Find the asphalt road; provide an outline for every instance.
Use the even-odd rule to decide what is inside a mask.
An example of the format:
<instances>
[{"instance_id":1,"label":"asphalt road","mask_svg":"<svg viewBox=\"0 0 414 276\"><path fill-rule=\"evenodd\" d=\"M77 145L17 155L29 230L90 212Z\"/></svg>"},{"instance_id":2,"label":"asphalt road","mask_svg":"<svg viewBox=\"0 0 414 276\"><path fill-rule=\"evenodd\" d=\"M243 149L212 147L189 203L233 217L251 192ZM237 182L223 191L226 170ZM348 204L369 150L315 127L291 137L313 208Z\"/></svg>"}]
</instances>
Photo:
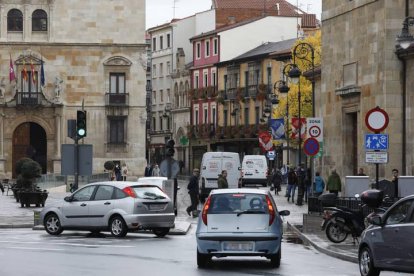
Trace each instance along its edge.
<instances>
[{"instance_id":1,"label":"asphalt road","mask_svg":"<svg viewBox=\"0 0 414 276\"><path fill-rule=\"evenodd\" d=\"M157 238L151 234L130 234L124 239L116 239L106 234L96 237L92 237L86 232L65 231L58 237L51 236L42 231L34 231L27 229L0 229L0 276L36 276L97 275L101 276L110 275L148 275L152 276L165 275L227 275L283 275L290 276L294 275L343 276L359 275L358 265L324 255L310 247L284 241L282 247L282 263L279 269L271 268L267 259L258 257L214 259L212 266L208 269L198 269L196 263L196 256L195 225L193 225L186 236L168 236L164 238ZM380 275L395 275L389 272Z\"/></svg>"}]
</instances>

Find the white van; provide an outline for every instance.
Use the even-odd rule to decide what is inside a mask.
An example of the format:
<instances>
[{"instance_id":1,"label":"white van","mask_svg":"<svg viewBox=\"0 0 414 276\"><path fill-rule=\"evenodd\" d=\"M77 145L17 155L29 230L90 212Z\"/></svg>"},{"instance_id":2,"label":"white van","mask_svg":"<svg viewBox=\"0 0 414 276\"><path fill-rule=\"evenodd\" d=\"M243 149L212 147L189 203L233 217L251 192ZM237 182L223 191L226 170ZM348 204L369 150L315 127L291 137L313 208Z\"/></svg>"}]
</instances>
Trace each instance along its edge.
<instances>
[{"instance_id":1,"label":"white van","mask_svg":"<svg viewBox=\"0 0 414 276\"><path fill-rule=\"evenodd\" d=\"M203 156L201 164L200 173L199 183L200 191L200 199L203 201L209 194L212 189L218 188L217 180L220 173L221 175L222 170L227 170L227 179L229 188L239 188L239 181L241 176L240 169L241 171L239 154L234 152L206 152Z\"/></svg>"},{"instance_id":2,"label":"white van","mask_svg":"<svg viewBox=\"0 0 414 276\"><path fill-rule=\"evenodd\" d=\"M267 186L268 166L266 157L263 155L245 155L243 159L242 166L242 187L251 184L259 184L265 187Z\"/></svg>"}]
</instances>

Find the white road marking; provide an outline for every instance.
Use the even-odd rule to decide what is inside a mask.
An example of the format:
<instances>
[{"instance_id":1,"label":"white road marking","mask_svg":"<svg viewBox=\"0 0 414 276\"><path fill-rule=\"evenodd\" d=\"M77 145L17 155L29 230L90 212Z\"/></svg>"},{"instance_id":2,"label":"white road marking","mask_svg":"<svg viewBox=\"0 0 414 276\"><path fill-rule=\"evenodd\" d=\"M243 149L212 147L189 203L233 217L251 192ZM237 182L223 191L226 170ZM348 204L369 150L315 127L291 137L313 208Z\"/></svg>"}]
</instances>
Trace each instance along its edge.
<instances>
[{"instance_id":1,"label":"white road marking","mask_svg":"<svg viewBox=\"0 0 414 276\"><path fill-rule=\"evenodd\" d=\"M93 244L85 244L67 243L48 243L48 245L64 245L82 247L102 247L121 248L133 248L136 246L131 246L113 245ZM5 243L24 244L44 244L44 242L32 242L26 241L28 242L10 241L0 241L0 243Z\"/></svg>"},{"instance_id":2,"label":"white road marking","mask_svg":"<svg viewBox=\"0 0 414 276\"><path fill-rule=\"evenodd\" d=\"M30 250L34 250L51 251L65 251L65 249L53 249L49 248L33 247L5 247L8 249L15 249Z\"/></svg>"}]
</instances>

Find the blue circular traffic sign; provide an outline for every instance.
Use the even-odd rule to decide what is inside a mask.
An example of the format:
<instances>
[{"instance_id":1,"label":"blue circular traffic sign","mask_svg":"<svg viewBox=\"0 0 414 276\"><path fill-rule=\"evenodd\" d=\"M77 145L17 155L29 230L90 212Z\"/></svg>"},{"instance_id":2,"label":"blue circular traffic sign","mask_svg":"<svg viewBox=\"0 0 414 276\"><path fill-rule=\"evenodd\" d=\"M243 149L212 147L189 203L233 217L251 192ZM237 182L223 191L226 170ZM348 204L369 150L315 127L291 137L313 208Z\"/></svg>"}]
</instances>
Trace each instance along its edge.
<instances>
[{"instance_id":1,"label":"blue circular traffic sign","mask_svg":"<svg viewBox=\"0 0 414 276\"><path fill-rule=\"evenodd\" d=\"M304 151L306 155L310 156L314 156L314 155L318 154L320 147L319 142L314 138L309 138L305 140L304 145Z\"/></svg>"}]
</instances>

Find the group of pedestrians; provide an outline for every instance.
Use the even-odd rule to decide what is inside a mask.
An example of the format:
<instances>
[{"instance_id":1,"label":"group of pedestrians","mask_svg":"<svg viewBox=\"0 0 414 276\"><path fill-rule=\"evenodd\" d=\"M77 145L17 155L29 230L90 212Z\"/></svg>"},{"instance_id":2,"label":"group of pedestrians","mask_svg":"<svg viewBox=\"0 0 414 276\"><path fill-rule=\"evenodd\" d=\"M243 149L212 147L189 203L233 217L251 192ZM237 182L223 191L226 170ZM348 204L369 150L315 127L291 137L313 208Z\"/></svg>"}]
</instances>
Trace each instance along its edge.
<instances>
[{"instance_id":1,"label":"group of pedestrians","mask_svg":"<svg viewBox=\"0 0 414 276\"><path fill-rule=\"evenodd\" d=\"M285 182L284 179L286 179L287 187L285 195L288 202L296 203L296 205L300 206L307 202L312 188L311 168L305 169L302 163L295 168L293 167L288 167L285 177L281 169L275 169L272 171L271 182L272 186L277 196L281 190L281 184ZM326 184L325 181L320 174L320 172L315 172L313 191L314 195L319 196L326 190L337 195L341 190L341 186L342 186L340 177L334 168L329 176Z\"/></svg>"},{"instance_id":2,"label":"group of pedestrians","mask_svg":"<svg viewBox=\"0 0 414 276\"><path fill-rule=\"evenodd\" d=\"M126 181L128 174L128 168L126 164L127 163L122 163L122 167L119 163L116 163L114 168L113 173L111 177L112 180L119 181Z\"/></svg>"},{"instance_id":3,"label":"group of pedestrians","mask_svg":"<svg viewBox=\"0 0 414 276\"><path fill-rule=\"evenodd\" d=\"M146 168L145 169L144 176L147 177L156 176L160 176L160 169L158 164L152 164L154 165L147 164Z\"/></svg>"},{"instance_id":4,"label":"group of pedestrians","mask_svg":"<svg viewBox=\"0 0 414 276\"><path fill-rule=\"evenodd\" d=\"M199 201L199 183L198 185L199 180L200 170L195 168L193 171L193 175L191 177L188 185L187 186L188 193L190 197L191 203L191 205L187 207L186 211L189 216L193 216L194 217L198 216L197 205L198 207ZM218 179L217 181L219 190L220 189L228 189L227 172L228 171L224 170L218 175Z\"/></svg>"}]
</instances>

